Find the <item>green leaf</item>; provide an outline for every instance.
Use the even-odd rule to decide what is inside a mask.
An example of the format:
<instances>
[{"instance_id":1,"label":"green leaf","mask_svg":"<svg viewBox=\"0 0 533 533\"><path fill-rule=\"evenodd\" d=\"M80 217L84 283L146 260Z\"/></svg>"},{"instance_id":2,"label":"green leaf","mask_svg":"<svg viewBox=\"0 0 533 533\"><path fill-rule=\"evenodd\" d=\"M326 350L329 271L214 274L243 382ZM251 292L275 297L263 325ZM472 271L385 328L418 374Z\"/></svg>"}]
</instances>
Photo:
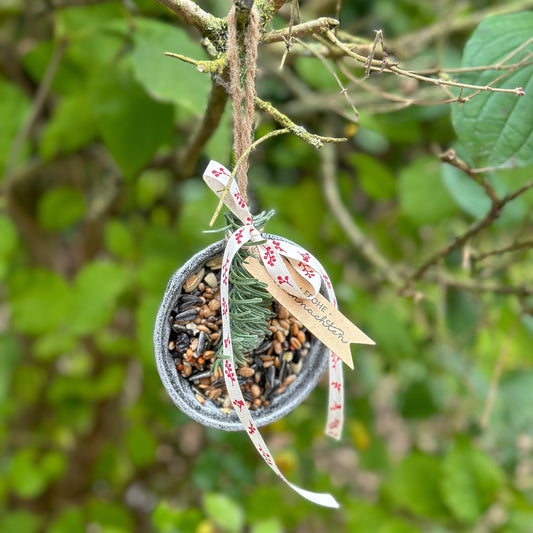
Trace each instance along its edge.
<instances>
[{"instance_id":1,"label":"green leaf","mask_svg":"<svg viewBox=\"0 0 533 533\"><path fill-rule=\"evenodd\" d=\"M71 508L61 512L51 523L48 527L47 533L85 533L86 529L82 511L76 508Z\"/></svg>"},{"instance_id":2,"label":"green leaf","mask_svg":"<svg viewBox=\"0 0 533 533\"><path fill-rule=\"evenodd\" d=\"M441 167L442 180L448 191L460 208L475 219L482 219L489 211L491 207L491 200L481 185L454 166L444 163ZM531 174L531 167L503 169L488 174L486 178L488 182L494 189L497 195L501 198L517 190L529 181ZM526 193L506 205L501 215L494 225L499 228L513 227L522 220L528 214L528 205L533 202L533 194ZM462 158L466 159L468 164L473 164L462 146L457 146L457 151Z\"/></svg>"},{"instance_id":3,"label":"green leaf","mask_svg":"<svg viewBox=\"0 0 533 533\"><path fill-rule=\"evenodd\" d=\"M11 219L2 213L0 213L0 258L9 257L16 248L18 241L17 232L14 224Z\"/></svg>"},{"instance_id":4,"label":"green leaf","mask_svg":"<svg viewBox=\"0 0 533 533\"><path fill-rule=\"evenodd\" d=\"M233 117L232 106L228 105L227 104L217 129L206 144L205 153L208 154L209 158L218 161L229 161L231 157L233 126Z\"/></svg>"},{"instance_id":5,"label":"green leaf","mask_svg":"<svg viewBox=\"0 0 533 533\"><path fill-rule=\"evenodd\" d=\"M124 259L131 260L137 257L138 253L137 244L132 233L133 229L132 227L127 225L122 221L118 219L112 219L105 225L105 240L107 249L116 256Z\"/></svg>"},{"instance_id":6,"label":"green leaf","mask_svg":"<svg viewBox=\"0 0 533 533\"><path fill-rule=\"evenodd\" d=\"M171 102L185 108L196 115L201 115L204 110L210 86L210 79L208 75L200 73L195 67L179 60L164 55L165 51L174 52L195 59L200 60L205 57L205 52L196 42L192 41L187 32L173 24L167 24L159 21L136 17L133 35L133 50L131 56L131 62L136 79L144 88L147 92L157 99L166 102Z\"/></svg>"},{"instance_id":7,"label":"green leaf","mask_svg":"<svg viewBox=\"0 0 533 533\"><path fill-rule=\"evenodd\" d=\"M382 352L392 357L407 356L411 356L417 351L414 343L410 324L401 314L400 309L386 303L376 304L368 306L365 310L365 320L368 330ZM360 313L361 304L355 301L354 306L354 312L356 315Z\"/></svg>"},{"instance_id":8,"label":"green leaf","mask_svg":"<svg viewBox=\"0 0 533 533\"><path fill-rule=\"evenodd\" d=\"M458 442L445 458L442 469L442 480L441 485L445 502L452 512L456 519L468 523L473 523L479 518L493 501L497 491L503 483L503 475L496 463L486 454L482 451L473 447L468 443Z\"/></svg>"},{"instance_id":9,"label":"green leaf","mask_svg":"<svg viewBox=\"0 0 533 533\"><path fill-rule=\"evenodd\" d=\"M434 398L431 383L426 379L417 380L410 383L400 395L399 398L400 411L404 418L408 419L425 418L432 416L438 412L438 406Z\"/></svg>"},{"instance_id":10,"label":"green leaf","mask_svg":"<svg viewBox=\"0 0 533 533\"><path fill-rule=\"evenodd\" d=\"M6 216L0 213L0 280L4 279L9 269L9 266L13 255L17 247L18 241L18 235L14 223Z\"/></svg>"},{"instance_id":11,"label":"green leaf","mask_svg":"<svg viewBox=\"0 0 533 533\"><path fill-rule=\"evenodd\" d=\"M476 296L461 290L454 288L449 288L446 294L446 324L453 336L460 341L469 345L475 341L477 332L478 325L482 317L482 310L480 301Z\"/></svg>"},{"instance_id":12,"label":"green leaf","mask_svg":"<svg viewBox=\"0 0 533 533\"><path fill-rule=\"evenodd\" d=\"M115 503L110 503L94 499L87 505L86 510L88 522L93 522L98 525L102 531L121 533L131 532L135 529L133 518L125 506Z\"/></svg>"},{"instance_id":13,"label":"green leaf","mask_svg":"<svg viewBox=\"0 0 533 533\"><path fill-rule=\"evenodd\" d=\"M533 65L527 64L509 73L495 86L510 88L523 87L527 96L520 97L512 94L483 92L464 104L452 106L452 122L458 136L477 167L494 166L524 166L533 164L533 101L530 96L533 91ZM490 17L483 21L476 29L465 47L462 60L462 67L466 69L500 63L530 38L533 25L533 12L521 12ZM464 83L486 86L494 80L502 72L489 69L461 74L460 81ZM533 51L533 42L505 62L511 64L518 62ZM464 90L463 97L471 94L473 90Z\"/></svg>"},{"instance_id":14,"label":"green leaf","mask_svg":"<svg viewBox=\"0 0 533 533\"><path fill-rule=\"evenodd\" d=\"M58 10L54 18L57 34L71 41L83 40L92 34L101 32L103 26L109 24L109 20L125 18L128 14L126 8L120 3L109 1L93 5L68 7Z\"/></svg>"},{"instance_id":15,"label":"green leaf","mask_svg":"<svg viewBox=\"0 0 533 533\"><path fill-rule=\"evenodd\" d=\"M512 510L509 514L509 518L508 522L504 528L503 527L502 533L531 533L533 530L533 511L529 510Z\"/></svg>"},{"instance_id":16,"label":"green leaf","mask_svg":"<svg viewBox=\"0 0 533 533\"><path fill-rule=\"evenodd\" d=\"M158 533L176 533L198 531L197 527L202 519L202 514L200 510L195 508L181 509L172 506L166 501L160 501L155 508L152 514L152 521Z\"/></svg>"},{"instance_id":17,"label":"green leaf","mask_svg":"<svg viewBox=\"0 0 533 533\"><path fill-rule=\"evenodd\" d=\"M68 315L70 300L69 287L63 279L52 272L39 269L26 269L18 272L10 281L12 312L12 320L14 325L19 331L30 334L41 334L55 329Z\"/></svg>"},{"instance_id":18,"label":"green leaf","mask_svg":"<svg viewBox=\"0 0 533 533\"><path fill-rule=\"evenodd\" d=\"M420 533L420 529L402 519L391 516L391 512L384 508L361 501L351 500L345 503L348 531L356 533Z\"/></svg>"},{"instance_id":19,"label":"green leaf","mask_svg":"<svg viewBox=\"0 0 533 533\"><path fill-rule=\"evenodd\" d=\"M101 136L109 150L127 177L132 177L148 163L160 147L170 141L172 137L174 114L172 106L153 101L136 82L118 69L108 69L100 72L94 79L90 89L91 103L97 118Z\"/></svg>"},{"instance_id":20,"label":"green leaf","mask_svg":"<svg viewBox=\"0 0 533 533\"><path fill-rule=\"evenodd\" d=\"M39 457L35 448L26 448L16 452L12 460L9 479L14 492L19 496L23 498L34 498L43 492L49 482L59 476L64 470L66 460L64 456L58 452L49 452Z\"/></svg>"},{"instance_id":21,"label":"green leaf","mask_svg":"<svg viewBox=\"0 0 533 533\"><path fill-rule=\"evenodd\" d=\"M426 157L417 160L402 170L399 176L398 190L400 203L403 214L417 225L435 224L444 220L455 214L457 210L455 204L440 179L440 163L434 158Z\"/></svg>"},{"instance_id":22,"label":"green leaf","mask_svg":"<svg viewBox=\"0 0 533 533\"><path fill-rule=\"evenodd\" d=\"M492 416L492 424L495 435L499 440L505 439L508 446L515 441L516 437L521 434L531 434L531 428L533 428L533 410L529 409L521 408L521 406L533 405L533 370L529 369L524 369L510 373L503 378L499 386L495 410ZM531 347L531 340L528 346Z\"/></svg>"},{"instance_id":23,"label":"green leaf","mask_svg":"<svg viewBox=\"0 0 533 533\"><path fill-rule=\"evenodd\" d=\"M53 81L51 89L66 95L71 94L77 91L82 91L86 85L87 81L85 69L70 58L68 49L67 52L63 57ZM23 66L28 75L37 83L41 81L53 56L58 45L57 41L51 40L38 42L23 58ZM87 61L90 55L86 54Z\"/></svg>"},{"instance_id":24,"label":"green leaf","mask_svg":"<svg viewBox=\"0 0 533 533\"><path fill-rule=\"evenodd\" d=\"M71 153L88 144L96 138L98 133L98 126L86 94L82 92L75 92L65 96L56 108L52 117L46 124L40 146L40 152L44 159L49 160L60 154L66 154Z\"/></svg>"},{"instance_id":25,"label":"green leaf","mask_svg":"<svg viewBox=\"0 0 533 533\"><path fill-rule=\"evenodd\" d=\"M129 454L135 466L142 468L152 463L155 459L155 455L158 442L154 435L147 427L140 425L135 425L130 429L126 435L126 440Z\"/></svg>"},{"instance_id":26,"label":"green leaf","mask_svg":"<svg viewBox=\"0 0 533 533\"><path fill-rule=\"evenodd\" d=\"M152 169L148 169L140 174L136 182L136 190L137 202L140 207L146 209L152 207L160 200L169 194L170 189L170 185L172 181L172 175L170 171L166 170Z\"/></svg>"},{"instance_id":27,"label":"green leaf","mask_svg":"<svg viewBox=\"0 0 533 533\"><path fill-rule=\"evenodd\" d=\"M62 475L65 470L67 463L66 457L63 453L56 451L49 451L44 454L41 459L40 465L45 476L48 481L53 480L58 478Z\"/></svg>"},{"instance_id":28,"label":"green leaf","mask_svg":"<svg viewBox=\"0 0 533 533\"><path fill-rule=\"evenodd\" d=\"M268 519L256 522L252 525L250 529L250 533L282 533L285 531L280 519L276 517L273 517Z\"/></svg>"},{"instance_id":29,"label":"green leaf","mask_svg":"<svg viewBox=\"0 0 533 533\"><path fill-rule=\"evenodd\" d=\"M377 159L369 155L362 153L357 153L346 158L355 169L361 186L370 198L378 200L391 198L395 195L396 185L392 172L382 163Z\"/></svg>"},{"instance_id":30,"label":"green leaf","mask_svg":"<svg viewBox=\"0 0 533 533\"><path fill-rule=\"evenodd\" d=\"M155 317L160 303L160 296L153 294L148 294L142 298L136 310L135 318L136 322L137 341L138 355L143 362L147 365L153 365L153 344L152 340Z\"/></svg>"},{"instance_id":31,"label":"green leaf","mask_svg":"<svg viewBox=\"0 0 533 533\"><path fill-rule=\"evenodd\" d=\"M332 73L319 61L317 62L316 58L311 56L307 57L300 56L294 58L294 67L299 77L312 88L318 91L339 91L340 89L336 80Z\"/></svg>"},{"instance_id":32,"label":"green leaf","mask_svg":"<svg viewBox=\"0 0 533 533\"><path fill-rule=\"evenodd\" d=\"M21 347L18 340L13 333L4 333L0 335L0 353L3 355L0 358L0 402L7 401L10 390L12 373L19 360L21 355Z\"/></svg>"},{"instance_id":33,"label":"green leaf","mask_svg":"<svg viewBox=\"0 0 533 533\"><path fill-rule=\"evenodd\" d=\"M483 188L463 172L454 166L447 164L442 164L441 169L442 177L442 181L458 206L465 212L476 219L481 219L487 214L491 206L491 201Z\"/></svg>"},{"instance_id":34,"label":"green leaf","mask_svg":"<svg viewBox=\"0 0 533 533\"><path fill-rule=\"evenodd\" d=\"M18 511L10 511L0 517L0 531L6 532L27 533L37 533L41 528L42 518L35 514L29 511L20 510Z\"/></svg>"},{"instance_id":35,"label":"green leaf","mask_svg":"<svg viewBox=\"0 0 533 533\"><path fill-rule=\"evenodd\" d=\"M207 493L204 498L203 503L206 515L219 527L224 531L231 533L237 533L241 531L244 525L245 517L242 507L226 495L218 493Z\"/></svg>"},{"instance_id":36,"label":"green leaf","mask_svg":"<svg viewBox=\"0 0 533 533\"><path fill-rule=\"evenodd\" d=\"M39 222L42 228L51 231L56 231L64 229L78 221L82 218L85 211L84 199L80 190L73 187L66 186L62 186L48 190L40 199L38 205L37 214Z\"/></svg>"},{"instance_id":37,"label":"green leaf","mask_svg":"<svg viewBox=\"0 0 533 533\"><path fill-rule=\"evenodd\" d=\"M0 117L2 117L2 125L0 128L0 177L2 177L11 152L13 141L18 131L26 118L30 108L30 102L26 95L16 86L6 81L0 77Z\"/></svg>"},{"instance_id":38,"label":"green leaf","mask_svg":"<svg viewBox=\"0 0 533 533\"><path fill-rule=\"evenodd\" d=\"M441 469L441 462L439 458L417 452L408 455L396 468L387 482L385 482L383 489L388 498L396 506L418 515L435 518L445 517L447 513L440 491Z\"/></svg>"},{"instance_id":39,"label":"green leaf","mask_svg":"<svg viewBox=\"0 0 533 533\"><path fill-rule=\"evenodd\" d=\"M128 278L123 268L117 264L107 261L94 261L85 265L76 277L73 288L71 303L71 311L69 315L69 329L77 334L86 334L97 330L110 322L114 314L117 299L126 287L128 283Z\"/></svg>"}]
</instances>

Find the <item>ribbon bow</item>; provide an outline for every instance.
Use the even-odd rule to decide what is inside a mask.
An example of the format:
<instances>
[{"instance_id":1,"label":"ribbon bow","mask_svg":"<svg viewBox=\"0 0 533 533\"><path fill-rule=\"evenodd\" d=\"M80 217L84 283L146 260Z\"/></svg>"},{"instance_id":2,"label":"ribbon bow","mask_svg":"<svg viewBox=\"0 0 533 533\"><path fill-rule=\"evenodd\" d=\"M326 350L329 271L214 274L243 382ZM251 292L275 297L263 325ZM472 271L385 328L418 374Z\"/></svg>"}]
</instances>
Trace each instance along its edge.
<instances>
[{"instance_id":1,"label":"ribbon bow","mask_svg":"<svg viewBox=\"0 0 533 533\"><path fill-rule=\"evenodd\" d=\"M266 241L254 226L251 214L239 191L235 181L230 182L231 174L227 168L212 160L204 173L203 179L219 198L224 198L224 203L244 224L229 237L222 260L221 281L221 289L222 336L224 361L223 370L227 390L235 410L256 449L273 471L296 492L311 502L328 507L338 508L339 504L330 494L310 492L291 483L283 476L258 430L246 405L236 377L233 354L229 312L229 272L233 258L239 249L249 242L262 242L257 247L263 264L271 277L286 292L303 299L314 298L318 293L324 281L329 299L336 307L336 300L332 285L323 267L313 255L304 249L289 243L270 239ZM338 356L331 352L329 358L329 389L328 412L325 434L339 440L343 424L343 382L342 365ZM312 286L314 292L311 296L303 294L287 267L285 260L289 262L296 272ZM228 189L225 198L223 192Z\"/></svg>"}]
</instances>

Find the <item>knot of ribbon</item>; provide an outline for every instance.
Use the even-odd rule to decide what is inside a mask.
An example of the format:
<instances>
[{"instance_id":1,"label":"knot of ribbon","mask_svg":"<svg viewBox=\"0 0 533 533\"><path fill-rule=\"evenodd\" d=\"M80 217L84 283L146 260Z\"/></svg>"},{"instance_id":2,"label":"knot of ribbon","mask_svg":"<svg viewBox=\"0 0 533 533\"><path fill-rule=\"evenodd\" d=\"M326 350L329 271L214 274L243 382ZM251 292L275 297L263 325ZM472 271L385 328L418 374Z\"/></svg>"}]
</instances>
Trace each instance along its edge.
<instances>
[{"instance_id":1,"label":"knot of ribbon","mask_svg":"<svg viewBox=\"0 0 533 533\"><path fill-rule=\"evenodd\" d=\"M239 218L243 225L228 238L222 261L220 290L221 302L223 354L223 372L227 390L235 411L253 444L261 456L278 477L304 498L319 505L335 508L339 507L338 502L329 493L317 493L305 490L291 483L285 478L276 464L251 415L238 384L233 355L229 307L229 274L233 258L240 248L246 244L256 242L261 261L271 277L283 290L299 298L307 299L316 297L324 283L330 303L337 305L332 285L324 269L318 260L307 250L287 242L264 238L254 226L251 214L239 191L237 184L232 180L230 171L216 161L211 161L205 171L203 178L206 183L218 197L222 199L230 211ZM329 353L329 384L328 411L325 432L328 436L339 439L342 431L343 421L343 383L342 362L334 352ZM303 293L289 270L285 261L305 280L310 284L313 290Z\"/></svg>"}]
</instances>

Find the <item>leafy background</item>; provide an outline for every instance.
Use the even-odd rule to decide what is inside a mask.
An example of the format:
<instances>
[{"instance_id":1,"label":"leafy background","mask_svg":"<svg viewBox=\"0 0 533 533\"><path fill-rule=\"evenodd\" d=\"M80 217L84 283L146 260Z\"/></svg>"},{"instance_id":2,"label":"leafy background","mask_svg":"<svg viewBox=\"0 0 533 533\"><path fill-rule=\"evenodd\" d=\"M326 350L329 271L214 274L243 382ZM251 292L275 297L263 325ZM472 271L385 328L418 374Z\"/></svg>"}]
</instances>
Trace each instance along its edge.
<instances>
[{"instance_id":1,"label":"leafy background","mask_svg":"<svg viewBox=\"0 0 533 533\"><path fill-rule=\"evenodd\" d=\"M362 533L471 532L527 533L533 530L533 339L531 246L489 257L466 268L467 258L531 238L533 195L531 189L503 207L502 213L462 249L454 251L415 283L415 298L397 290L349 239L325 200L321 154L292 135L272 139L253 155L249 190L256 209L277 209L268 229L306 246L323 261L335 283L342 311L378 342L376 347L355 347L356 372L347 374L347 426L341 443L324 439L326 392L322 385L295 412L263 430L280 466L291 480L310 489L333 492L343 505L339 512L317 508L293 495L264 465L243 434L228 434L197 426L173 407L161 386L153 361L152 334L156 309L172 271L214 238L204 232L217 202L198 177L210 157L230 165L231 125L228 111L204 150L192 176L184 176L178 158L202 116L210 89L210 77L162 53L167 50L205 59L198 34L153 0L92 2L2 0L0 6L0 170L3 174L0 207L0 531L21 533L230 532L263 533L341 531ZM323 105L340 89L317 58L290 54L285 71L277 72L282 48L260 52L258 92L317 133L351 137L333 152L341 198L352 218L391 266L407 279L430 255L490 212L492 200L478 183L436 157L434 147L453 148L474 167L493 167L486 179L502 198L532 180L533 65L527 61L502 83L507 87L524 86L526 97L485 92L463 105L381 107L380 94L351 93L360 113L358 124ZM510 12L531 7L531 2L416 2L379 0L375 2L345 2L340 15L343 27L371 41L374 28L382 28L395 53L413 65L480 66L497 63L530 37L533 19L531 11L489 17L504 7ZM336 2L301 2L301 20L335 13ZM462 82L483 85L494 79L493 72L469 71L460 76ZM407 96L419 87L376 75L385 90L394 82ZM201 7L224 17L230 3L205 0ZM259 135L275 128L268 116L258 116ZM282 28L290 10L283 10L271 25ZM421 37L428 28L435 30L428 42Z\"/></svg>"}]
</instances>

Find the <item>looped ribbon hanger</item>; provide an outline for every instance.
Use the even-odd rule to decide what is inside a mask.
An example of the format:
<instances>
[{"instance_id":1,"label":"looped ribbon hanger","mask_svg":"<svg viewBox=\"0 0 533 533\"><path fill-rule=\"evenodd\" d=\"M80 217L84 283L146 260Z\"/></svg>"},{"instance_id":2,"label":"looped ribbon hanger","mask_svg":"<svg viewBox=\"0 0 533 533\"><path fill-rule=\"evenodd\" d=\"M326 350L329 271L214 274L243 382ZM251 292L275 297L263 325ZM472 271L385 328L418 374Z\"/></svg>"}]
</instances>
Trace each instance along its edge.
<instances>
[{"instance_id":1,"label":"looped ribbon hanger","mask_svg":"<svg viewBox=\"0 0 533 533\"><path fill-rule=\"evenodd\" d=\"M244 225L234 232L228 239L223 256L221 274L221 304L223 355L224 359L223 368L224 378L230 399L238 416L250 439L261 456L279 478L300 495L313 503L327 507L338 508L339 504L331 494L311 492L294 485L285 478L276 464L248 409L237 381L233 355L229 310L229 273L233 258L239 249L246 244L258 242L257 247L262 262L271 278L285 291L299 298L306 299L314 298L319 292L324 281L329 301L337 308L335 295L331 282L320 262L310 253L301 247L288 243L264 238L254 226L251 214L239 191L237 184L231 180L231 172L216 161L211 161L204 172L203 179L212 190L241 221ZM332 438L340 439L343 425L343 377L341 360L334 352L329 353L329 383L328 412L325 433ZM304 294L300 289L285 261L313 288Z\"/></svg>"}]
</instances>

